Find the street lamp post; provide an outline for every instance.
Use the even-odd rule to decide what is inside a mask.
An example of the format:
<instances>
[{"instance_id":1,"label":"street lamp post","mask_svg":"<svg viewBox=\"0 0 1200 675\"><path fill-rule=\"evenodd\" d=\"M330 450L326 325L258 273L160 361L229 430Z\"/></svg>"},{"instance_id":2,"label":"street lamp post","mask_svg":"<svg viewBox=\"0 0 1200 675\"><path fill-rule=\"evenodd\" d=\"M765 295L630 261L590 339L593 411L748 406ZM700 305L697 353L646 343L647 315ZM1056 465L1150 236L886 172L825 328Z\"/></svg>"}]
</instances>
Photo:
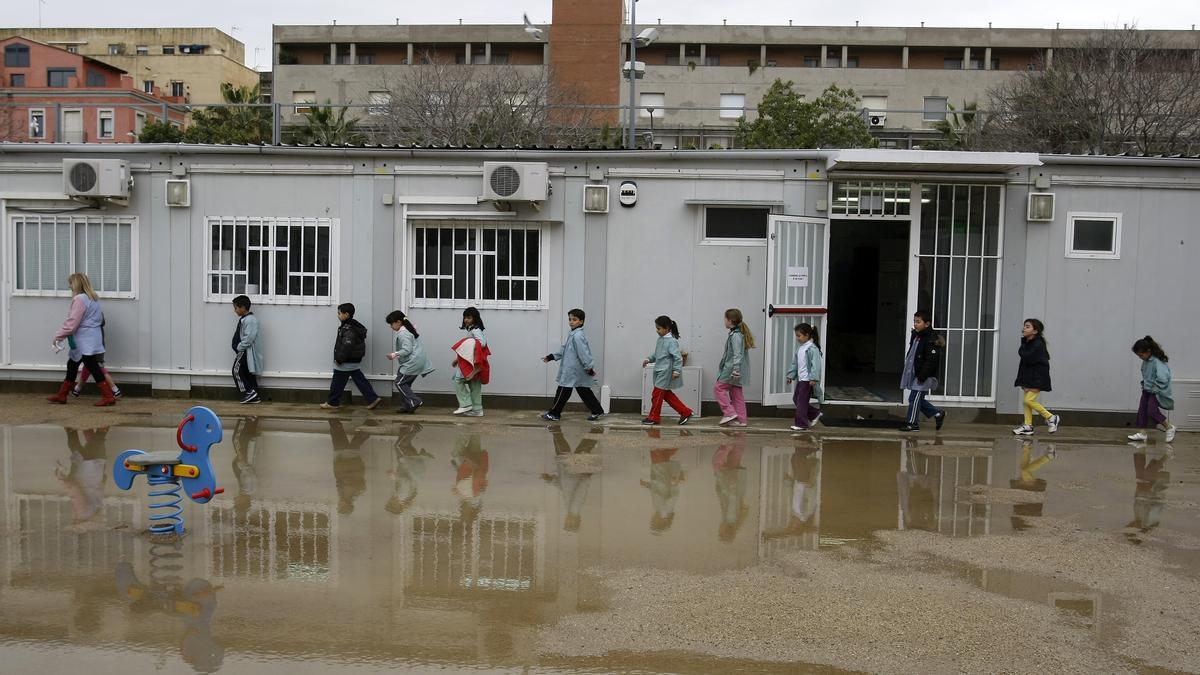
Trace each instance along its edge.
<instances>
[{"instance_id":1,"label":"street lamp post","mask_svg":"<svg viewBox=\"0 0 1200 675\"><path fill-rule=\"evenodd\" d=\"M627 149L636 149L636 101L635 97L636 69L636 8L637 0L630 0L630 23L629 68L628 72L629 82L628 123L628 134Z\"/></svg>"}]
</instances>

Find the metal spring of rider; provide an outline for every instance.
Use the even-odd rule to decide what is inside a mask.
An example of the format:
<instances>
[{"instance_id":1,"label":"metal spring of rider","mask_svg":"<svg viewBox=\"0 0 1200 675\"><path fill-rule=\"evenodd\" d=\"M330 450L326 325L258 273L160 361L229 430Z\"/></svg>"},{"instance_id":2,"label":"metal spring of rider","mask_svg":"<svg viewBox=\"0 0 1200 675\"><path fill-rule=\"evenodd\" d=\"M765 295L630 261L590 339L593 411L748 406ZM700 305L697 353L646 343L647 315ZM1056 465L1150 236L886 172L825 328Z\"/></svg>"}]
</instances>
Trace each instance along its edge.
<instances>
[{"instance_id":1,"label":"metal spring of rider","mask_svg":"<svg viewBox=\"0 0 1200 675\"><path fill-rule=\"evenodd\" d=\"M181 547L179 543L152 543L149 549L150 558L149 562L151 586L166 585L179 586L182 582L181 572L183 567Z\"/></svg>"},{"instance_id":2,"label":"metal spring of rider","mask_svg":"<svg viewBox=\"0 0 1200 675\"><path fill-rule=\"evenodd\" d=\"M152 473L147 476L148 482L152 489L149 493L150 498L166 498L159 501L152 501L149 508L153 511L148 519L151 521L150 530L152 534L161 535L173 533L182 535L184 531L181 506L182 498L180 491L181 487L177 478L169 475L159 475Z\"/></svg>"}]
</instances>

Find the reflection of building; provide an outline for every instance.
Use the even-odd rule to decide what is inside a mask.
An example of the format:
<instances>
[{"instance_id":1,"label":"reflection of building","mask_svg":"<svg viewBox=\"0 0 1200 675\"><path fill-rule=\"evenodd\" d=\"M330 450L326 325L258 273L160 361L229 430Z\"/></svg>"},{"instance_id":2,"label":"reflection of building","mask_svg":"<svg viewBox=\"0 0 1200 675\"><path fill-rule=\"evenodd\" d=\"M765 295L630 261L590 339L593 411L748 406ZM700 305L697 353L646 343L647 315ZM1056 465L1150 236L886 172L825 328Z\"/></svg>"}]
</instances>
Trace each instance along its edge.
<instances>
[{"instance_id":1,"label":"reflection of building","mask_svg":"<svg viewBox=\"0 0 1200 675\"><path fill-rule=\"evenodd\" d=\"M542 519L534 514L486 514L472 520L463 520L459 514L441 513L412 514L406 525L410 553L406 589L418 595L454 595L468 591L540 591L541 573L545 557Z\"/></svg>"},{"instance_id":2,"label":"reflection of building","mask_svg":"<svg viewBox=\"0 0 1200 675\"><path fill-rule=\"evenodd\" d=\"M328 582L337 580L337 549L332 545L336 539L338 515L326 505L266 502L259 500L243 513L227 501L215 502L208 508L210 523L212 577L232 577L264 581L295 580L306 582Z\"/></svg>"},{"instance_id":3,"label":"reflection of building","mask_svg":"<svg viewBox=\"0 0 1200 675\"><path fill-rule=\"evenodd\" d=\"M254 70L245 66L245 46L240 42L217 28L0 28L0 38L14 35L43 43L108 64L129 74L138 90L152 94L156 89L173 102L198 104L219 103L223 101L220 89L221 82L229 82L237 86L252 86L259 83L258 75Z\"/></svg>"}]
</instances>

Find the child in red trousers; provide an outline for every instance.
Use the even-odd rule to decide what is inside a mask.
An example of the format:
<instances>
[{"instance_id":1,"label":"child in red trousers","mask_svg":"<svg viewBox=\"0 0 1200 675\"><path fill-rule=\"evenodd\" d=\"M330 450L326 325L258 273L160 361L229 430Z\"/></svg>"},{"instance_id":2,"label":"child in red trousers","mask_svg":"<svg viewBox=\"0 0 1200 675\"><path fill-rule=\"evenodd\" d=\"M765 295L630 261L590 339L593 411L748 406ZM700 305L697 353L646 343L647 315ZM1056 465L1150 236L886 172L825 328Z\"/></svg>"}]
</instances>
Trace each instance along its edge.
<instances>
[{"instance_id":1,"label":"child in red trousers","mask_svg":"<svg viewBox=\"0 0 1200 675\"><path fill-rule=\"evenodd\" d=\"M655 329L659 336L654 353L642 362L643 367L649 364L654 364L654 388L652 394L652 405L649 415L641 422L646 425L656 425L660 423L662 405L665 400L680 416L678 425L687 425L694 412L684 404L673 391L682 387L682 375L683 361L678 342L679 334L677 324L667 316L663 315L655 318Z\"/></svg>"}]
</instances>

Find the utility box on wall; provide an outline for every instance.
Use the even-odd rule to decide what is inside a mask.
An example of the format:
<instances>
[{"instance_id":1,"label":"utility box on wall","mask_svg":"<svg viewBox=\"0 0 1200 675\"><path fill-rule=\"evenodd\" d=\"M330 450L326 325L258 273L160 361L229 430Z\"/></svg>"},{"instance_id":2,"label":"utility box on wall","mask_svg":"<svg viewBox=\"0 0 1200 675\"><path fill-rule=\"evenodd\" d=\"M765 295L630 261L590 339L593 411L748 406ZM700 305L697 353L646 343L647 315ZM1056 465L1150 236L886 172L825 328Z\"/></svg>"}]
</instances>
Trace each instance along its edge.
<instances>
[{"instance_id":1,"label":"utility box on wall","mask_svg":"<svg viewBox=\"0 0 1200 675\"><path fill-rule=\"evenodd\" d=\"M703 367L692 367L684 366L682 372L683 387L672 391L690 408L694 411L694 418L701 418L701 397L703 373ZM651 403L651 396L654 385L653 363L643 367L641 415L649 414ZM664 403L662 413L664 417L678 417L677 413L668 405Z\"/></svg>"},{"instance_id":2,"label":"utility box on wall","mask_svg":"<svg viewBox=\"0 0 1200 675\"><path fill-rule=\"evenodd\" d=\"M1172 384L1175 401L1175 410L1170 413L1169 420L1182 430L1193 431L1200 431L1200 380L1192 379L1175 379Z\"/></svg>"}]
</instances>

